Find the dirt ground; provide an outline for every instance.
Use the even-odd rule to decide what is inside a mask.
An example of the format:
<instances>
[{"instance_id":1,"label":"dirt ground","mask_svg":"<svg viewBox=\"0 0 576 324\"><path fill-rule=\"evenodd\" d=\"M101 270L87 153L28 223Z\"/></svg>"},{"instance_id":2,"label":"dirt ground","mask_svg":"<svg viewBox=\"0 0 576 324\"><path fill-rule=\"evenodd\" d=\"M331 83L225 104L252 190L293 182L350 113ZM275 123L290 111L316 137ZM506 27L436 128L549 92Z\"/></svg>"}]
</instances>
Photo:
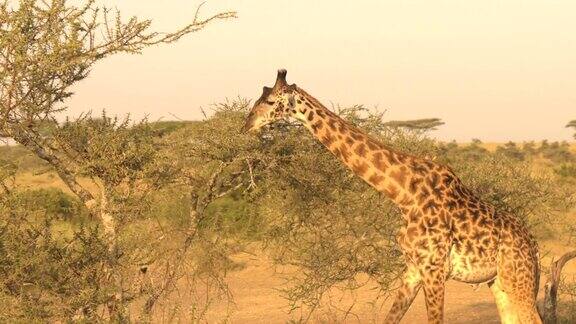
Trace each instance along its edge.
<instances>
[{"instance_id":1,"label":"dirt ground","mask_svg":"<svg viewBox=\"0 0 576 324\"><path fill-rule=\"evenodd\" d=\"M212 323L226 322L237 323L276 323L297 322L303 314L297 310L291 313L287 302L278 290L283 287L285 274L291 270L276 268L261 252L253 255L247 254L239 255L235 260L246 265L242 270L230 273L228 280L236 305L229 311L226 303L215 304L207 314L207 322ZM353 293L344 293L334 288L323 301L321 306L310 318L311 323L377 323L382 322L391 304L391 298L385 301L374 303L378 292L376 284L369 282L366 286ZM449 281L446 288L445 315L445 323L499 323L498 313L490 289L484 285L475 290L472 286L454 281ZM426 323L426 310L422 291L420 292L401 323ZM551 250L551 254L558 255L570 248L558 242L543 243L543 248ZM576 262L570 262L565 268L564 273L572 278L576 273ZM543 259L543 264L548 265L550 258ZM543 289L539 289L542 296Z\"/></svg>"}]
</instances>

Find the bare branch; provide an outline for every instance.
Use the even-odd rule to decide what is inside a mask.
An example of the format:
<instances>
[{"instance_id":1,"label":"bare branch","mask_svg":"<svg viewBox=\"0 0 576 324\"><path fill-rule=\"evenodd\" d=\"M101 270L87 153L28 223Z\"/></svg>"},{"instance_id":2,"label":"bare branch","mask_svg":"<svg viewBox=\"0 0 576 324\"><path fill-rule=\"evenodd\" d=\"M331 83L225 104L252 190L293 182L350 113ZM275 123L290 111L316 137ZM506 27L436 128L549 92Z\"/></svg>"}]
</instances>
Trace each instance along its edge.
<instances>
[{"instance_id":1,"label":"bare branch","mask_svg":"<svg viewBox=\"0 0 576 324\"><path fill-rule=\"evenodd\" d=\"M557 301L558 289L561 279L561 273L563 268L566 263L572 259L576 258L576 250L566 253L557 260L552 262L551 267L550 274L547 282L545 285L545 291L543 315L543 320L545 324L555 324L557 321Z\"/></svg>"}]
</instances>

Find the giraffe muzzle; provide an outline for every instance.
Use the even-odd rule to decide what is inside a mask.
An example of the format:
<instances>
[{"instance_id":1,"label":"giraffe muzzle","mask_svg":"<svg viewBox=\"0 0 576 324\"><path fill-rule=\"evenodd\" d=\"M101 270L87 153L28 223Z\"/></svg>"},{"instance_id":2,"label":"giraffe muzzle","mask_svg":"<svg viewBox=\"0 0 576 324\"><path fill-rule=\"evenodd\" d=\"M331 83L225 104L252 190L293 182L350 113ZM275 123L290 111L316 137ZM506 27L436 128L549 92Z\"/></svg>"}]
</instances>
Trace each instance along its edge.
<instances>
[{"instance_id":1,"label":"giraffe muzzle","mask_svg":"<svg viewBox=\"0 0 576 324\"><path fill-rule=\"evenodd\" d=\"M244 125L241 129L241 132L244 133L248 133L253 129L254 125L254 116L249 116L246 121Z\"/></svg>"}]
</instances>

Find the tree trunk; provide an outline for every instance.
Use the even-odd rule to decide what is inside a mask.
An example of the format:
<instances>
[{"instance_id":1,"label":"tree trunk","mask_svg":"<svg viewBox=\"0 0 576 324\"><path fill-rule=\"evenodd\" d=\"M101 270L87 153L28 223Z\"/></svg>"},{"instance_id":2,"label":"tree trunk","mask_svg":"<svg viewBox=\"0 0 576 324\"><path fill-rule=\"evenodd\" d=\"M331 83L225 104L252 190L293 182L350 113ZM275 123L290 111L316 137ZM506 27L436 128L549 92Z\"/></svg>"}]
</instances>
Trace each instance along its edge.
<instances>
[{"instance_id":1,"label":"tree trunk","mask_svg":"<svg viewBox=\"0 0 576 324\"><path fill-rule=\"evenodd\" d=\"M572 259L576 257L576 250L564 254L561 258L556 261L552 262L550 271L550 275L546 284L545 285L545 292L543 308L543 320L544 324L557 324L557 301L558 287L560 282L562 269L567 262Z\"/></svg>"},{"instance_id":2,"label":"tree trunk","mask_svg":"<svg viewBox=\"0 0 576 324\"><path fill-rule=\"evenodd\" d=\"M42 145L41 139L36 138L32 135L27 133L22 135L13 135L13 139L18 143L35 153L38 157L51 165L62 180L72 192L78 196L86 207L90 210L94 207L95 203L94 196L87 190L78 183L76 178L70 170L66 167L64 162L46 145Z\"/></svg>"},{"instance_id":3,"label":"tree trunk","mask_svg":"<svg viewBox=\"0 0 576 324\"><path fill-rule=\"evenodd\" d=\"M114 289L114 294L108 304L108 309L110 317L110 320L122 322L125 318L125 311L123 303L123 297L122 278L119 272L118 261L119 253L117 244L116 225L117 225L115 220L109 209L109 191L103 184L101 191L100 218L104 230L105 240L107 245L108 251L107 267L106 267L108 282L112 284Z\"/></svg>"},{"instance_id":4,"label":"tree trunk","mask_svg":"<svg viewBox=\"0 0 576 324\"><path fill-rule=\"evenodd\" d=\"M101 202L99 211L94 208L97 204L93 194L79 184L76 177L63 160L58 157L57 153L52 150L49 145L36 135L26 132L22 132L18 134L11 134L12 138L21 145L32 151L37 156L51 165L68 188L79 198L89 211L92 216L99 218L104 230L105 240L108 251L107 262L105 270L107 273L107 278L114 288L115 292L107 306L112 320L121 320L125 317L125 312L122 301L123 297L122 283L121 276L118 272L118 253L116 229L116 222L109 209L109 191L104 184L101 191Z\"/></svg>"}]
</instances>

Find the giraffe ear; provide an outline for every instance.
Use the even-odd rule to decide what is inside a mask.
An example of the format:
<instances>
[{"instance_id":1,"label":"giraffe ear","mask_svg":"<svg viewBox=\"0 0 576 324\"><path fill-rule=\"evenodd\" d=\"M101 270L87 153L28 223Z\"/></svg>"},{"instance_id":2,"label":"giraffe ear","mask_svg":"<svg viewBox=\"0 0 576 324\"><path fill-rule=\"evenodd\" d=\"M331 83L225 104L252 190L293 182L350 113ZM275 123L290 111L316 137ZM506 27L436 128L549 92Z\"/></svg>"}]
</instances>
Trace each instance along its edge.
<instances>
[{"instance_id":1,"label":"giraffe ear","mask_svg":"<svg viewBox=\"0 0 576 324\"><path fill-rule=\"evenodd\" d=\"M271 93L272 89L268 87L264 86L263 89L263 96L265 96L265 97L269 95Z\"/></svg>"},{"instance_id":2,"label":"giraffe ear","mask_svg":"<svg viewBox=\"0 0 576 324\"><path fill-rule=\"evenodd\" d=\"M289 90L294 91L298 88L297 87L295 83L288 86L288 88Z\"/></svg>"}]
</instances>

